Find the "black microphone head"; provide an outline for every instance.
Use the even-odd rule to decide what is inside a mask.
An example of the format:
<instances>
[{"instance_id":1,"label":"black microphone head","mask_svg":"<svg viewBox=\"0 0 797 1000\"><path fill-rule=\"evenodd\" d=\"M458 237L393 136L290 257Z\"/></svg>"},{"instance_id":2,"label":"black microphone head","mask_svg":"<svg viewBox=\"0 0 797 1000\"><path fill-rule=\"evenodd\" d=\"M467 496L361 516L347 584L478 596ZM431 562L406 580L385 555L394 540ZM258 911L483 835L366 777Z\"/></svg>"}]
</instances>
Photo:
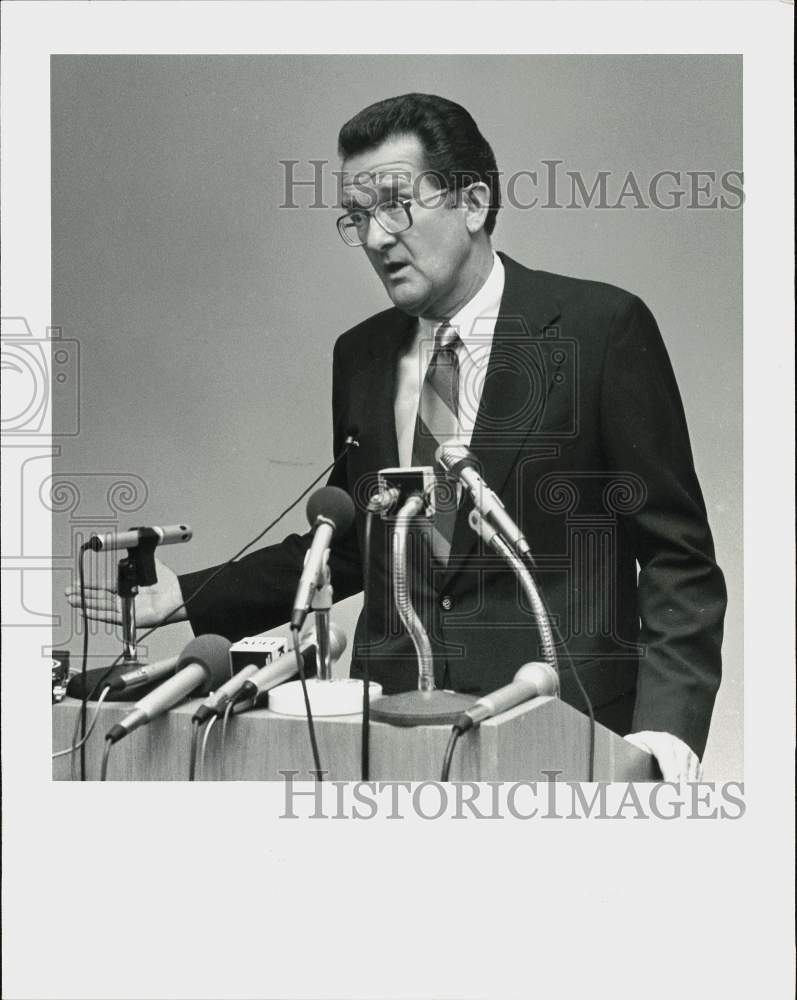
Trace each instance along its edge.
<instances>
[{"instance_id":1,"label":"black microphone head","mask_svg":"<svg viewBox=\"0 0 797 1000\"><path fill-rule=\"evenodd\" d=\"M232 676L232 670L230 650L231 642L225 638L215 634L204 634L193 639L185 647L178 661L177 671L192 664L200 664L205 670L206 678L196 695L205 695L218 688Z\"/></svg>"},{"instance_id":2,"label":"black microphone head","mask_svg":"<svg viewBox=\"0 0 797 1000\"><path fill-rule=\"evenodd\" d=\"M335 534L343 534L350 528L354 521L355 511L352 499L345 491L337 487L326 486L313 493L307 503L306 512L309 524L314 527L319 516L327 519L335 525Z\"/></svg>"},{"instance_id":3,"label":"black microphone head","mask_svg":"<svg viewBox=\"0 0 797 1000\"><path fill-rule=\"evenodd\" d=\"M469 448L452 439L439 445L435 453L435 460L449 477L457 477L463 467L471 467L480 472L479 462Z\"/></svg>"}]
</instances>

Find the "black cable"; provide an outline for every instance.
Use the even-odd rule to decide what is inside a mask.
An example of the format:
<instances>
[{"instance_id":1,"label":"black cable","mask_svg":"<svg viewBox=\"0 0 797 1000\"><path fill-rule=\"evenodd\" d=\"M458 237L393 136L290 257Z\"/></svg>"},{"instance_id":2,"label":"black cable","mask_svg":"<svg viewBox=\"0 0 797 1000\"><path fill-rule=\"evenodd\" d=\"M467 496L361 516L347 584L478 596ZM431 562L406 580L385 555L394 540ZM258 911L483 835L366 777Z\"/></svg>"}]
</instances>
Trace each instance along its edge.
<instances>
[{"instance_id":1,"label":"black cable","mask_svg":"<svg viewBox=\"0 0 797 1000\"><path fill-rule=\"evenodd\" d=\"M456 725L452 727L447 747L445 753L441 775L441 781L446 782L449 780L449 773L452 760L457 741L462 734L462 730Z\"/></svg>"},{"instance_id":2,"label":"black cable","mask_svg":"<svg viewBox=\"0 0 797 1000\"><path fill-rule=\"evenodd\" d=\"M368 628L370 576L370 556L373 513L369 508L366 514L364 533L363 552L363 619L366 624L366 640L361 657L363 678L363 694L361 736L361 781L368 781L370 772L370 674Z\"/></svg>"},{"instance_id":3,"label":"black cable","mask_svg":"<svg viewBox=\"0 0 797 1000\"><path fill-rule=\"evenodd\" d=\"M106 741L103 756L101 770L100 780L104 782L107 777L108 760L111 748L113 746L113 742L106 736Z\"/></svg>"},{"instance_id":4,"label":"black cable","mask_svg":"<svg viewBox=\"0 0 797 1000\"><path fill-rule=\"evenodd\" d=\"M302 689L305 703L309 734L317 779L320 783L323 780L310 703L306 685L303 658L299 643L299 628L292 626L294 652L297 664L297 668Z\"/></svg>"},{"instance_id":5,"label":"black cable","mask_svg":"<svg viewBox=\"0 0 797 1000\"><path fill-rule=\"evenodd\" d=\"M220 780L224 780L225 770L225 759L228 723L235 705L239 699L241 692L239 691L236 696L229 701L224 711L220 741L219 770Z\"/></svg>"},{"instance_id":6,"label":"black cable","mask_svg":"<svg viewBox=\"0 0 797 1000\"><path fill-rule=\"evenodd\" d=\"M87 705L88 700L86 688L89 624L86 613L85 572L84 560L85 554L89 549L90 542L84 542L80 547L78 564L81 610L83 618L84 630L81 673L81 689L82 693L80 715L80 780L85 782L86 778L85 744L86 738Z\"/></svg>"},{"instance_id":7,"label":"black cable","mask_svg":"<svg viewBox=\"0 0 797 1000\"><path fill-rule=\"evenodd\" d=\"M351 434L346 440L345 446L341 452L305 489L302 493L256 536L246 544L236 553L220 566L190 594L184 601L140 637L140 641L146 638L156 629L168 623L175 614L186 607L203 590L250 548L258 542L284 518L310 491L324 476L331 472L348 453L355 440Z\"/></svg>"},{"instance_id":8,"label":"black cable","mask_svg":"<svg viewBox=\"0 0 797 1000\"><path fill-rule=\"evenodd\" d=\"M189 772L188 781L195 781L196 765L196 757L198 737L199 721L195 717L192 721L189 755Z\"/></svg>"},{"instance_id":9,"label":"black cable","mask_svg":"<svg viewBox=\"0 0 797 1000\"><path fill-rule=\"evenodd\" d=\"M595 745L596 726L593 706L585 688L556 621L552 619L545 604L540 588L538 586L538 593L544 608L546 616L551 627L555 631L561 649L564 653L571 671L583 700L590 720L588 763L588 781L592 782L594 778ZM524 558L529 572L536 571L536 566L530 554Z\"/></svg>"}]
</instances>

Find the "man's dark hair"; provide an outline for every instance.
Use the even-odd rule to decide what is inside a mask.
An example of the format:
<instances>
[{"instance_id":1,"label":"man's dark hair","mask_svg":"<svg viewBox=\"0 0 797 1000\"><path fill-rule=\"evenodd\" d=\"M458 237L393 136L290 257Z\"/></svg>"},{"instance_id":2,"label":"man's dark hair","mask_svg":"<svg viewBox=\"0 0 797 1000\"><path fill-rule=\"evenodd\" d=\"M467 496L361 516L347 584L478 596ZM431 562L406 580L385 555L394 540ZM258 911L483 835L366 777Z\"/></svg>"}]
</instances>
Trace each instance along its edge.
<instances>
[{"instance_id":1,"label":"man's dark hair","mask_svg":"<svg viewBox=\"0 0 797 1000\"><path fill-rule=\"evenodd\" d=\"M494 153L467 110L454 102L435 95L411 93L380 101L365 108L343 125L338 137L338 151L341 158L345 159L376 147L389 138L401 134L415 134L423 145L427 169L436 175L439 183L454 191L478 181L484 182L490 190L490 205L484 227L488 235L493 232L500 203L499 175Z\"/></svg>"}]
</instances>

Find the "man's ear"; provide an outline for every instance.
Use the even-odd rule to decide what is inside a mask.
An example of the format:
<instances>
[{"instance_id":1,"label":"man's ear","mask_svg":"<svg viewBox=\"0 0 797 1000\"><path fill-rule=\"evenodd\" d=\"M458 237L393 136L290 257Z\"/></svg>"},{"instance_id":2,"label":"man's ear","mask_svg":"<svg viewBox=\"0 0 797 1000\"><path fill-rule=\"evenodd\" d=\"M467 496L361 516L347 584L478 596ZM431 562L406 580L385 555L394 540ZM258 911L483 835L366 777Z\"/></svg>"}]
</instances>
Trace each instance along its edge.
<instances>
[{"instance_id":1,"label":"man's ear","mask_svg":"<svg viewBox=\"0 0 797 1000\"><path fill-rule=\"evenodd\" d=\"M475 234L484 227L490 206L490 190L485 182L476 182L461 191L461 204L466 213L466 224L470 234Z\"/></svg>"}]
</instances>

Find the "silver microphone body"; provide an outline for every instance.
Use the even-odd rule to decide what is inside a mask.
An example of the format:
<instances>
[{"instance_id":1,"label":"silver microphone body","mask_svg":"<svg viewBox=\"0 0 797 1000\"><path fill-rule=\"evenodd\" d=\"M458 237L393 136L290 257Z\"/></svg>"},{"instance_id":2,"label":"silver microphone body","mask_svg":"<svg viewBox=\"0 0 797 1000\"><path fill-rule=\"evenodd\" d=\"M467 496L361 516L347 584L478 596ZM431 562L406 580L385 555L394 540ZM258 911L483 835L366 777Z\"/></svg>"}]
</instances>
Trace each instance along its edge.
<instances>
[{"instance_id":1,"label":"silver microphone body","mask_svg":"<svg viewBox=\"0 0 797 1000\"><path fill-rule=\"evenodd\" d=\"M436 450L435 459L447 475L456 477L470 493L474 506L479 512L507 541L521 557L531 557L530 547L521 530L508 514L501 500L485 482L478 470L476 458L467 447L456 442L452 441L441 444Z\"/></svg>"},{"instance_id":2,"label":"silver microphone body","mask_svg":"<svg viewBox=\"0 0 797 1000\"><path fill-rule=\"evenodd\" d=\"M290 626L295 629L302 627L310 608L316 588L322 584L322 578L328 558L329 549L335 530L334 521L320 514L316 520L313 540L305 558L304 566L296 592Z\"/></svg>"},{"instance_id":3,"label":"silver microphone body","mask_svg":"<svg viewBox=\"0 0 797 1000\"><path fill-rule=\"evenodd\" d=\"M193 532L190 526L183 524L160 527L156 526L140 528L134 528L124 531L101 534L91 534L87 545L94 551L110 551L134 548L143 542L156 536L156 546L187 542L192 538Z\"/></svg>"},{"instance_id":4,"label":"silver microphone body","mask_svg":"<svg viewBox=\"0 0 797 1000\"><path fill-rule=\"evenodd\" d=\"M247 687L247 694L251 693L252 697L263 693L293 678L297 674L296 651L292 648L263 667L254 675L250 678ZM329 647L331 660L337 660L346 649L347 641L345 632L334 623L329 625ZM299 641L299 650L304 651L316 643L316 636L311 630Z\"/></svg>"},{"instance_id":5,"label":"silver microphone body","mask_svg":"<svg viewBox=\"0 0 797 1000\"><path fill-rule=\"evenodd\" d=\"M202 664L194 663L184 667L174 675L166 680L155 690L138 701L130 713L121 720L119 726L129 733L169 710L180 702L202 684L208 673Z\"/></svg>"},{"instance_id":6,"label":"silver microphone body","mask_svg":"<svg viewBox=\"0 0 797 1000\"><path fill-rule=\"evenodd\" d=\"M135 668L124 673L110 681L108 685L112 691L118 691L142 685L168 676L174 672L181 657L176 655L171 657Z\"/></svg>"},{"instance_id":7,"label":"silver microphone body","mask_svg":"<svg viewBox=\"0 0 797 1000\"><path fill-rule=\"evenodd\" d=\"M106 739L115 742L136 729L168 711L198 689L200 694L207 694L227 681L231 677L230 641L218 635L206 634L195 638L185 647L178 661L178 671L136 703L131 712L109 730Z\"/></svg>"},{"instance_id":8,"label":"silver microphone body","mask_svg":"<svg viewBox=\"0 0 797 1000\"><path fill-rule=\"evenodd\" d=\"M259 668L253 664L247 664L207 698L197 709L193 718L199 722L205 721L213 715L221 715L248 680L258 673Z\"/></svg>"},{"instance_id":9,"label":"silver microphone body","mask_svg":"<svg viewBox=\"0 0 797 1000\"><path fill-rule=\"evenodd\" d=\"M471 721L465 728L480 724L482 721L500 714L526 701L543 695L556 696L559 691L559 678L554 668L544 662L532 662L521 667L509 684L479 699L462 714Z\"/></svg>"}]
</instances>

